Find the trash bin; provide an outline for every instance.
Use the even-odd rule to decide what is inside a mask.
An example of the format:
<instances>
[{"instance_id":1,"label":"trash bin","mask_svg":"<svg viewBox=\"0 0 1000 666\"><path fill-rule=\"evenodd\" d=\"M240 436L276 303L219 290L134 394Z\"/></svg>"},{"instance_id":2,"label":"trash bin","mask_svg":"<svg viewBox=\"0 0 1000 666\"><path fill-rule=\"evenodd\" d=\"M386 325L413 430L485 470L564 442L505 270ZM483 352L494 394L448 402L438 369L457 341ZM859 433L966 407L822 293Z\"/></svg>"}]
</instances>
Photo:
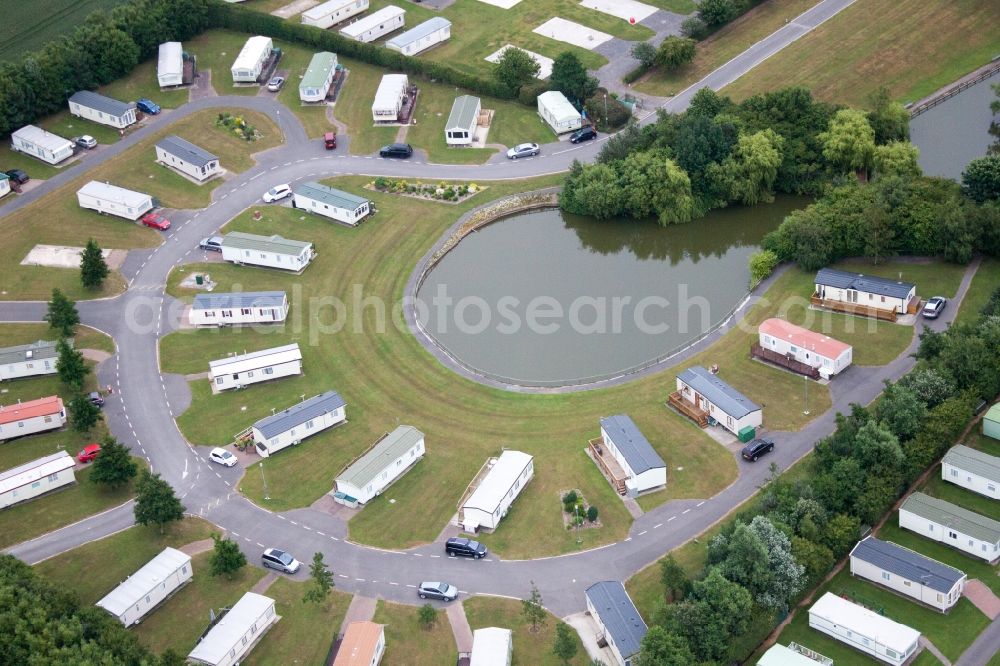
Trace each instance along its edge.
<instances>
[{"instance_id":1,"label":"trash bin","mask_svg":"<svg viewBox=\"0 0 1000 666\"><path fill-rule=\"evenodd\" d=\"M204 281L204 279L203 275L199 274L195 276L195 279L196 285L203 285Z\"/></svg>"},{"instance_id":2,"label":"trash bin","mask_svg":"<svg viewBox=\"0 0 1000 666\"><path fill-rule=\"evenodd\" d=\"M755 428L752 426L747 426L739 430L738 436L739 441L745 443L751 441L755 436Z\"/></svg>"}]
</instances>

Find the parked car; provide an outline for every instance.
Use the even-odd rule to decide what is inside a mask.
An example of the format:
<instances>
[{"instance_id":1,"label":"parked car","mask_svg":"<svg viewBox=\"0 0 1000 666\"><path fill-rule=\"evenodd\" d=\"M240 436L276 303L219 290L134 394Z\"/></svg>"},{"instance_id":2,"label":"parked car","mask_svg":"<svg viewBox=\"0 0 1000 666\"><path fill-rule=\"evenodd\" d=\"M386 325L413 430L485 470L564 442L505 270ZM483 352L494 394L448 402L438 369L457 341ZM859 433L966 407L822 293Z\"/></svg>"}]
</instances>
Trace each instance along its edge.
<instances>
[{"instance_id":1,"label":"parked car","mask_svg":"<svg viewBox=\"0 0 1000 666\"><path fill-rule=\"evenodd\" d=\"M200 249L218 252L222 251L223 238L220 236L211 236L201 240L199 244Z\"/></svg>"},{"instance_id":2,"label":"parked car","mask_svg":"<svg viewBox=\"0 0 1000 666\"><path fill-rule=\"evenodd\" d=\"M79 463L87 463L93 461L99 454L101 450L101 446L95 442L86 446L78 452L77 459Z\"/></svg>"},{"instance_id":3,"label":"parked car","mask_svg":"<svg viewBox=\"0 0 1000 666\"><path fill-rule=\"evenodd\" d=\"M292 195L292 191L289 184L282 184L276 186L265 192L262 198L264 202L269 203L281 200Z\"/></svg>"},{"instance_id":4,"label":"parked car","mask_svg":"<svg viewBox=\"0 0 1000 666\"><path fill-rule=\"evenodd\" d=\"M413 150L411 145L407 143L393 143L382 147L379 152L380 157L409 158L412 154Z\"/></svg>"},{"instance_id":5,"label":"parked car","mask_svg":"<svg viewBox=\"0 0 1000 666\"><path fill-rule=\"evenodd\" d=\"M78 147L89 150L97 146L97 141L92 136L88 135L82 135L84 136L74 137L73 141Z\"/></svg>"},{"instance_id":6,"label":"parked car","mask_svg":"<svg viewBox=\"0 0 1000 666\"><path fill-rule=\"evenodd\" d=\"M266 548L262 555L262 565L266 568L276 569L285 573L294 574L299 570L301 563L288 553L275 548Z\"/></svg>"},{"instance_id":7,"label":"parked car","mask_svg":"<svg viewBox=\"0 0 1000 666\"><path fill-rule=\"evenodd\" d=\"M275 77L271 78L267 85L267 90L272 92L276 92L280 91L283 86L285 82L285 78L280 76Z\"/></svg>"},{"instance_id":8,"label":"parked car","mask_svg":"<svg viewBox=\"0 0 1000 666\"><path fill-rule=\"evenodd\" d=\"M517 159L523 157L535 156L539 154L540 150L538 144L534 143L523 143L515 146L507 151L507 155L508 159Z\"/></svg>"},{"instance_id":9,"label":"parked car","mask_svg":"<svg viewBox=\"0 0 1000 666\"><path fill-rule=\"evenodd\" d=\"M219 447L217 447L212 449L209 455L209 460L213 462L217 463L226 467L231 467L236 465L238 461L236 456L231 452Z\"/></svg>"},{"instance_id":10,"label":"parked car","mask_svg":"<svg viewBox=\"0 0 1000 666\"><path fill-rule=\"evenodd\" d=\"M446 554L454 556L459 556L472 557L476 559L480 559L486 556L488 552L486 546L476 541L460 537L454 537L448 539L445 544Z\"/></svg>"},{"instance_id":11,"label":"parked car","mask_svg":"<svg viewBox=\"0 0 1000 666\"><path fill-rule=\"evenodd\" d=\"M30 179L29 175L21 169L13 169L5 172L6 174L11 181L20 185L25 183L29 181Z\"/></svg>"},{"instance_id":12,"label":"parked car","mask_svg":"<svg viewBox=\"0 0 1000 666\"><path fill-rule=\"evenodd\" d=\"M336 133L332 132L328 132L324 134L324 146L326 150L331 150L336 149L337 145L337 138Z\"/></svg>"},{"instance_id":13,"label":"parked car","mask_svg":"<svg viewBox=\"0 0 1000 666\"><path fill-rule=\"evenodd\" d=\"M773 441L765 438L754 438L742 449L741 454L745 460L756 462L760 456L773 451L775 445Z\"/></svg>"},{"instance_id":14,"label":"parked car","mask_svg":"<svg viewBox=\"0 0 1000 666\"><path fill-rule=\"evenodd\" d=\"M171 225L167 219L158 213L152 211L145 214L141 219L141 223L146 226L163 231L169 229Z\"/></svg>"},{"instance_id":15,"label":"parked car","mask_svg":"<svg viewBox=\"0 0 1000 666\"><path fill-rule=\"evenodd\" d=\"M570 142L574 144L590 140L597 138L598 134L595 128L591 125L587 125L576 131L570 135Z\"/></svg>"},{"instance_id":16,"label":"parked car","mask_svg":"<svg viewBox=\"0 0 1000 666\"><path fill-rule=\"evenodd\" d=\"M447 601L452 601L457 598L458 592L457 588L445 582L421 582L418 588L418 596L422 599L432 598Z\"/></svg>"},{"instance_id":17,"label":"parked car","mask_svg":"<svg viewBox=\"0 0 1000 666\"><path fill-rule=\"evenodd\" d=\"M921 312L922 316L927 319L936 319L944 310L947 304L947 298L940 296L934 296L928 300Z\"/></svg>"},{"instance_id":18,"label":"parked car","mask_svg":"<svg viewBox=\"0 0 1000 666\"><path fill-rule=\"evenodd\" d=\"M146 98L141 98L136 103L136 107L145 114L152 115L158 115L161 111L161 107L150 99Z\"/></svg>"},{"instance_id":19,"label":"parked car","mask_svg":"<svg viewBox=\"0 0 1000 666\"><path fill-rule=\"evenodd\" d=\"M91 403L99 408L104 406L105 400L98 391L93 391L95 392L90 392L88 398Z\"/></svg>"}]
</instances>

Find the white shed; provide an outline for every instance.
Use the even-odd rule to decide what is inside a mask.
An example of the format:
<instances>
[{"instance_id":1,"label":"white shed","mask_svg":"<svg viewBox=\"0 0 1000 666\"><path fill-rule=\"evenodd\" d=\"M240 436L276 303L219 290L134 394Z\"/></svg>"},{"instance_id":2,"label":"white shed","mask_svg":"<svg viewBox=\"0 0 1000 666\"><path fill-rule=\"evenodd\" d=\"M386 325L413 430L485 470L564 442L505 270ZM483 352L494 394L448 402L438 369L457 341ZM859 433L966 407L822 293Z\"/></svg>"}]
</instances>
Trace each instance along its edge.
<instances>
[{"instance_id":1,"label":"white shed","mask_svg":"<svg viewBox=\"0 0 1000 666\"><path fill-rule=\"evenodd\" d=\"M221 326L258 323L279 323L285 321L288 313L289 306L286 294L282 291L263 292L215 293L195 295L189 315L190 324L197 326Z\"/></svg>"},{"instance_id":2,"label":"white shed","mask_svg":"<svg viewBox=\"0 0 1000 666\"><path fill-rule=\"evenodd\" d=\"M205 635L187 657L190 662L212 666L231 666L242 661L244 656L249 653L263 635L279 618L275 611L275 603L273 599L248 591Z\"/></svg>"},{"instance_id":3,"label":"white shed","mask_svg":"<svg viewBox=\"0 0 1000 666\"><path fill-rule=\"evenodd\" d=\"M587 609L600 631L598 640L603 638L614 655L617 666L631 666L633 657L640 652L642 642L648 629L646 625L623 585L620 581L600 581L588 587L585 592Z\"/></svg>"},{"instance_id":4,"label":"white shed","mask_svg":"<svg viewBox=\"0 0 1000 666\"><path fill-rule=\"evenodd\" d=\"M908 626L896 622L862 606L855 604L827 591L809 610L809 626L839 641L889 664L900 665L907 661L919 648L920 632Z\"/></svg>"},{"instance_id":5,"label":"white shed","mask_svg":"<svg viewBox=\"0 0 1000 666\"><path fill-rule=\"evenodd\" d=\"M549 91L537 96L537 109L540 116L553 130L557 135L576 130L582 128L582 116L563 94L558 91Z\"/></svg>"},{"instance_id":6,"label":"white shed","mask_svg":"<svg viewBox=\"0 0 1000 666\"><path fill-rule=\"evenodd\" d=\"M94 210L102 214L109 214L135 221L154 207L153 198L149 195L98 181L90 181L77 191L78 202L81 207Z\"/></svg>"},{"instance_id":7,"label":"white shed","mask_svg":"<svg viewBox=\"0 0 1000 666\"><path fill-rule=\"evenodd\" d=\"M623 472L624 492L633 497L641 493L665 487L667 483L667 472L665 463L628 415L617 415L600 419L601 437L602 443L607 452L618 464Z\"/></svg>"},{"instance_id":8,"label":"white shed","mask_svg":"<svg viewBox=\"0 0 1000 666\"><path fill-rule=\"evenodd\" d=\"M361 197L315 182L306 182L294 187L293 203L294 207L318 214L351 226L357 226L371 211L371 202L367 198Z\"/></svg>"},{"instance_id":9,"label":"white shed","mask_svg":"<svg viewBox=\"0 0 1000 666\"><path fill-rule=\"evenodd\" d=\"M66 422L67 415L62 399L58 396L49 396L42 398L13 404L0 407L0 441L61 428Z\"/></svg>"},{"instance_id":10,"label":"white shed","mask_svg":"<svg viewBox=\"0 0 1000 666\"><path fill-rule=\"evenodd\" d=\"M346 421L346 403L336 391L328 391L254 423L251 429L257 451L264 458L289 446L298 444L303 440L324 430Z\"/></svg>"},{"instance_id":11,"label":"white shed","mask_svg":"<svg viewBox=\"0 0 1000 666\"><path fill-rule=\"evenodd\" d=\"M336 73L337 63L337 55L330 52L320 52L313 55L305 73L299 85L299 96L301 101L309 103L324 101L328 94Z\"/></svg>"},{"instance_id":12,"label":"white shed","mask_svg":"<svg viewBox=\"0 0 1000 666\"><path fill-rule=\"evenodd\" d=\"M513 502L533 476L533 456L522 452L509 450L503 452L499 458L490 460L487 464L488 470L473 491L461 505L459 511L459 522L466 532L475 532L481 529L495 530Z\"/></svg>"},{"instance_id":13,"label":"white shed","mask_svg":"<svg viewBox=\"0 0 1000 666\"><path fill-rule=\"evenodd\" d=\"M364 43L371 42L385 35L403 27L405 23L405 10L393 5L389 5L377 11L345 26L339 32L341 36Z\"/></svg>"},{"instance_id":14,"label":"white shed","mask_svg":"<svg viewBox=\"0 0 1000 666\"><path fill-rule=\"evenodd\" d=\"M36 157L49 164L57 164L72 156L74 151L73 142L33 125L28 125L16 131L11 136L11 151L20 152Z\"/></svg>"},{"instance_id":15,"label":"white shed","mask_svg":"<svg viewBox=\"0 0 1000 666\"><path fill-rule=\"evenodd\" d=\"M388 74L383 76L376 92L372 108L373 122L386 122L393 123L397 122L409 86L407 74Z\"/></svg>"},{"instance_id":16,"label":"white shed","mask_svg":"<svg viewBox=\"0 0 1000 666\"><path fill-rule=\"evenodd\" d=\"M157 77L159 86L163 88L183 85L183 50L181 42L167 42L158 46Z\"/></svg>"},{"instance_id":17,"label":"white shed","mask_svg":"<svg viewBox=\"0 0 1000 666\"><path fill-rule=\"evenodd\" d=\"M261 74L263 66L270 56L273 49L273 43L271 37L261 36L253 36L248 39L231 67L231 72L234 83L252 83L257 81Z\"/></svg>"},{"instance_id":18,"label":"white shed","mask_svg":"<svg viewBox=\"0 0 1000 666\"><path fill-rule=\"evenodd\" d=\"M851 365L853 349L851 345L799 326L778 318L770 318L759 324L759 345L763 348L788 357L818 370L820 376L826 379L841 372Z\"/></svg>"},{"instance_id":19,"label":"white shed","mask_svg":"<svg viewBox=\"0 0 1000 666\"><path fill-rule=\"evenodd\" d=\"M470 661L470 666L511 666L513 645L511 630L506 628L492 627L476 629L473 633L473 643Z\"/></svg>"},{"instance_id":20,"label":"white shed","mask_svg":"<svg viewBox=\"0 0 1000 666\"><path fill-rule=\"evenodd\" d=\"M171 547L167 547L160 553L95 604L112 615L126 627L136 624L148 613L191 579L193 572L190 556Z\"/></svg>"},{"instance_id":21,"label":"white shed","mask_svg":"<svg viewBox=\"0 0 1000 666\"><path fill-rule=\"evenodd\" d=\"M950 545L969 554L993 563L1000 557L1000 522L977 513L925 494L917 492L910 495L899 508L899 527L908 529L928 538Z\"/></svg>"},{"instance_id":22,"label":"white shed","mask_svg":"<svg viewBox=\"0 0 1000 666\"><path fill-rule=\"evenodd\" d=\"M388 40L385 44L386 48L396 51L408 56L413 56L449 39L451 35L451 22L443 17L434 17Z\"/></svg>"},{"instance_id":23,"label":"white shed","mask_svg":"<svg viewBox=\"0 0 1000 666\"><path fill-rule=\"evenodd\" d=\"M401 425L392 432L384 435L365 453L345 468L335 479L335 489L355 499L359 504L364 504L381 494L383 490L404 474L423 457L425 451L424 434L413 426Z\"/></svg>"},{"instance_id":24,"label":"white shed","mask_svg":"<svg viewBox=\"0 0 1000 666\"><path fill-rule=\"evenodd\" d=\"M267 236L238 232L232 232L223 236L222 249L222 258L233 263L284 269L299 272L307 267L315 255L311 242L286 239L277 235Z\"/></svg>"},{"instance_id":25,"label":"white shed","mask_svg":"<svg viewBox=\"0 0 1000 666\"><path fill-rule=\"evenodd\" d=\"M868 580L945 612L956 604L962 595L966 580L966 573L897 544L872 537L867 537L856 545L850 554L850 568L851 574Z\"/></svg>"},{"instance_id":26,"label":"white shed","mask_svg":"<svg viewBox=\"0 0 1000 666\"><path fill-rule=\"evenodd\" d=\"M1000 458L963 445L956 445L947 452L942 461L942 479L977 493L993 499L1000 499Z\"/></svg>"},{"instance_id":27,"label":"white shed","mask_svg":"<svg viewBox=\"0 0 1000 666\"><path fill-rule=\"evenodd\" d=\"M0 199L11 191L10 180L6 173L0 172Z\"/></svg>"},{"instance_id":28,"label":"white shed","mask_svg":"<svg viewBox=\"0 0 1000 666\"><path fill-rule=\"evenodd\" d=\"M52 374L57 373L56 362L58 355L56 348L58 344L54 341L41 340L34 343L9 347L0 349L0 381L32 376ZM73 344L70 339L69 344Z\"/></svg>"},{"instance_id":29,"label":"white shed","mask_svg":"<svg viewBox=\"0 0 1000 666\"><path fill-rule=\"evenodd\" d=\"M301 23L324 29L329 28L336 24L365 11L369 8L369 0L330 0L307 10L301 14Z\"/></svg>"},{"instance_id":30,"label":"white shed","mask_svg":"<svg viewBox=\"0 0 1000 666\"><path fill-rule=\"evenodd\" d=\"M209 379L214 394L228 389L238 389L253 384L289 376L301 374L301 365L302 355L298 343L242 354L210 362Z\"/></svg>"},{"instance_id":31,"label":"white shed","mask_svg":"<svg viewBox=\"0 0 1000 666\"><path fill-rule=\"evenodd\" d=\"M212 177L220 172L220 164L217 156L178 136L172 135L163 138L155 144L155 152L157 161L199 181L204 181Z\"/></svg>"},{"instance_id":32,"label":"white shed","mask_svg":"<svg viewBox=\"0 0 1000 666\"><path fill-rule=\"evenodd\" d=\"M445 127L446 145L468 145L472 143L481 108L481 98L469 95L462 95L455 99Z\"/></svg>"},{"instance_id":33,"label":"white shed","mask_svg":"<svg viewBox=\"0 0 1000 666\"><path fill-rule=\"evenodd\" d=\"M759 427L762 422L762 408L702 366L694 366L683 371L676 376L676 393L671 395L671 400L679 399L692 407L695 413L702 415L709 423L714 421L733 434L737 434L745 427Z\"/></svg>"},{"instance_id":34,"label":"white shed","mask_svg":"<svg viewBox=\"0 0 1000 666\"><path fill-rule=\"evenodd\" d=\"M21 465L17 467L0 472L0 509L34 498L63 486L75 482L73 458L64 450L59 452Z\"/></svg>"},{"instance_id":35,"label":"white shed","mask_svg":"<svg viewBox=\"0 0 1000 666\"><path fill-rule=\"evenodd\" d=\"M134 105L110 98L91 91L79 91L69 98L69 109L72 115L84 118L119 129L123 129L137 121L136 114L136 109Z\"/></svg>"}]
</instances>

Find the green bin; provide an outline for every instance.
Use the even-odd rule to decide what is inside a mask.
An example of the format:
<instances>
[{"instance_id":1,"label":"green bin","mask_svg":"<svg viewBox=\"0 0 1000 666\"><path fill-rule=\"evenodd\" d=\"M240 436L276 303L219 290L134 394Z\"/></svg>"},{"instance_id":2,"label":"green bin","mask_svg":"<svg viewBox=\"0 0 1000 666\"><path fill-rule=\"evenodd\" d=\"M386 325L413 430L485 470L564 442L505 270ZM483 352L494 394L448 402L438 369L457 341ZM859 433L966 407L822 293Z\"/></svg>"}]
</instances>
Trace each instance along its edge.
<instances>
[{"instance_id":1,"label":"green bin","mask_svg":"<svg viewBox=\"0 0 1000 666\"><path fill-rule=\"evenodd\" d=\"M203 275L199 274L195 276L195 279L196 285L203 285L204 281Z\"/></svg>"},{"instance_id":2,"label":"green bin","mask_svg":"<svg viewBox=\"0 0 1000 666\"><path fill-rule=\"evenodd\" d=\"M747 426L739 430L738 436L739 441L745 443L751 441L755 436L756 432L754 426Z\"/></svg>"}]
</instances>

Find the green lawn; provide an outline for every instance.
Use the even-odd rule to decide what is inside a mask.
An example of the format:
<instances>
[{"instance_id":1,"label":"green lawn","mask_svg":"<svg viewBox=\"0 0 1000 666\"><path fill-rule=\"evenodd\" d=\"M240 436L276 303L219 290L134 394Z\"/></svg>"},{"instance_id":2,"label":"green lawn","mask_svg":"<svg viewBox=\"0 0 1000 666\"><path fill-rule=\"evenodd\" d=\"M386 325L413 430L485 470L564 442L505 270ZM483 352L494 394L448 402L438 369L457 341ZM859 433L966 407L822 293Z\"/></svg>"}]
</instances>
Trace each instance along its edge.
<instances>
[{"instance_id":1,"label":"green lawn","mask_svg":"<svg viewBox=\"0 0 1000 666\"><path fill-rule=\"evenodd\" d=\"M174 109L187 102L189 97L187 89L178 89L161 91L157 77L157 56L139 64L127 77L115 81L99 88L98 92L107 96L127 102L135 101L142 98L149 98L165 109Z\"/></svg>"},{"instance_id":2,"label":"green lawn","mask_svg":"<svg viewBox=\"0 0 1000 666\"><path fill-rule=\"evenodd\" d=\"M1000 520L1000 504L996 500L979 494L955 484L946 481L941 478L941 466L936 466L932 474L920 490L924 493L993 519Z\"/></svg>"},{"instance_id":3,"label":"green lawn","mask_svg":"<svg viewBox=\"0 0 1000 666\"><path fill-rule=\"evenodd\" d=\"M58 336L55 330L44 323L5 323L0 325L0 347L5 347L31 343L41 340L57 340ZM78 325L73 333L74 345L79 349L94 349L111 353L115 353L115 346L112 338L101 332L87 326Z\"/></svg>"},{"instance_id":4,"label":"green lawn","mask_svg":"<svg viewBox=\"0 0 1000 666\"><path fill-rule=\"evenodd\" d=\"M284 51L278 69L288 71L288 78L283 88L277 96L279 101L292 111L303 125L308 136L312 138L320 138L325 132L336 131L336 127L327 119L327 105L302 105L299 98L299 84L315 51L301 46L282 42L280 47Z\"/></svg>"},{"instance_id":5,"label":"green lawn","mask_svg":"<svg viewBox=\"0 0 1000 666\"><path fill-rule=\"evenodd\" d=\"M984 258L972 281L966 294L961 304L956 323L968 323L975 320L993 292L1000 288L1000 260L988 258Z\"/></svg>"},{"instance_id":6,"label":"green lawn","mask_svg":"<svg viewBox=\"0 0 1000 666\"><path fill-rule=\"evenodd\" d=\"M973 430L963 443L967 446L986 452L987 454L1000 457L1000 441L986 436L982 434L981 424Z\"/></svg>"},{"instance_id":7,"label":"green lawn","mask_svg":"<svg viewBox=\"0 0 1000 666\"><path fill-rule=\"evenodd\" d=\"M472 630L489 627L498 627L511 629L513 638L513 664L539 666L564 666L564 662L553 654L552 649L555 640L556 626L561 620L549 613L543 625L539 627L537 633L532 633L521 612L522 606L520 601L498 597L484 596L476 596L463 601L464 610ZM578 648L576 656L570 661L568 665L581 666L589 663L586 652L575 630L572 633Z\"/></svg>"},{"instance_id":8,"label":"green lawn","mask_svg":"<svg viewBox=\"0 0 1000 666\"><path fill-rule=\"evenodd\" d=\"M339 99L334 108L334 116L341 122L347 125L347 132L350 139L350 152L356 154L367 154L377 151L380 146L394 141L399 127L373 127L371 111L371 103L385 70L357 61L345 61L344 65L350 70L340 92Z\"/></svg>"},{"instance_id":9,"label":"green lawn","mask_svg":"<svg viewBox=\"0 0 1000 666\"><path fill-rule=\"evenodd\" d=\"M403 605L379 600L373 622L384 624L386 647L381 664L385 666L454 666L457 654L457 650L445 610L437 610L437 620L430 630L424 629L419 623L417 617L418 610L416 606Z\"/></svg>"},{"instance_id":10,"label":"green lawn","mask_svg":"<svg viewBox=\"0 0 1000 666\"><path fill-rule=\"evenodd\" d=\"M197 56L198 68L200 72L211 71L211 84L219 95L257 95L261 89L257 86L235 86L232 80L231 67L242 48L251 35L249 34L218 30L211 30L185 42L184 49ZM275 42L276 48L280 44Z\"/></svg>"},{"instance_id":11,"label":"green lawn","mask_svg":"<svg viewBox=\"0 0 1000 666\"><path fill-rule=\"evenodd\" d=\"M954 298L967 266L943 262L919 260L913 261L900 259L885 261L879 264L873 264L869 261L845 261L835 264L837 268L848 271L852 271L899 280L911 282L917 285L917 295L925 299L935 295L940 295L950 298Z\"/></svg>"},{"instance_id":12,"label":"green lawn","mask_svg":"<svg viewBox=\"0 0 1000 666\"><path fill-rule=\"evenodd\" d=\"M72 115L67 108L37 121L35 124L51 132L68 139L85 134L91 135L101 144L112 144L120 141L121 135L118 129L89 120ZM137 126L133 125L133 129Z\"/></svg>"},{"instance_id":13,"label":"green lawn","mask_svg":"<svg viewBox=\"0 0 1000 666\"><path fill-rule=\"evenodd\" d=\"M12 151L10 143L5 141L0 147L0 163L5 171L17 168L23 170L34 180L44 180L52 177L67 168L71 168L78 163L65 164L59 168L20 152ZM0 202L7 202L16 199L16 194L10 193L1 198Z\"/></svg>"}]
</instances>

